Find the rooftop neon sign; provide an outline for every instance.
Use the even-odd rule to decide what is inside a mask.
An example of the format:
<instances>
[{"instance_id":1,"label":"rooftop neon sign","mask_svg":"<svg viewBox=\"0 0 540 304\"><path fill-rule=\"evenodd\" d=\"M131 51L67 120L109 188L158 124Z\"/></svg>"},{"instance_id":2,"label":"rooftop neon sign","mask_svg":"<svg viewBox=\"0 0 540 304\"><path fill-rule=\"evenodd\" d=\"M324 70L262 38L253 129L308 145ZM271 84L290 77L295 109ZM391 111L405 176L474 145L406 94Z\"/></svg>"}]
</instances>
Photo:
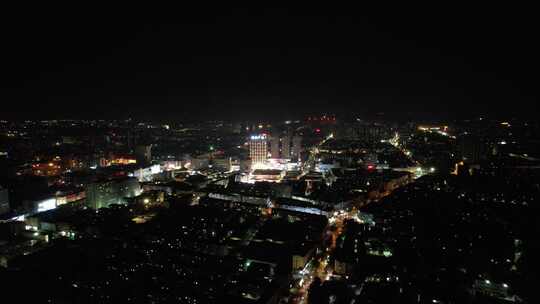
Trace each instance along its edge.
<instances>
[{"instance_id":1,"label":"rooftop neon sign","mask_svg":"<svg viewBox=\"0 0 540 304\"><path fill-rule=\"evenodd\" d=\"M252 140L259 140L266 139L266 134L261 134L259 135L253 135L249 138Z\"/></svg>"}]
</instances>

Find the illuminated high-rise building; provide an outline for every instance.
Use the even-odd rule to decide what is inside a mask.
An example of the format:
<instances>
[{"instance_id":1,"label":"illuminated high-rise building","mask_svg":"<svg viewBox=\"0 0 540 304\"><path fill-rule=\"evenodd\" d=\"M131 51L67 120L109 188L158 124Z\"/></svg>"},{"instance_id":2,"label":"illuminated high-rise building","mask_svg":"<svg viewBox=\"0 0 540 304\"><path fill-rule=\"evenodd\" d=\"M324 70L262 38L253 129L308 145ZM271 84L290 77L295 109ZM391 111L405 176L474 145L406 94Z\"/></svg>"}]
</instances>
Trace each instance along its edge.
<instances>
[{"instance_id":1,"label":"illuminated high-rise building","mask_svg":"<svg viewBox=\"0 0 540 304\"><path fill-rule=\"evenodd\" d=\"M270 150L271 158L277 159L280 158L280 138L277 136L274 136L270 137Z\"/></svg>"},{"instance_id":2,"label":"illuminated high-rise building","mask_svg":"<svg viewBox=\"0 0 540 304\"><path fill-rule=\"evenodd\" d=\"M302 138L299 136L294 136L292 140L292 148L291 159L294 161L296 161L300 159L301 148L301 144Z\"/></svg>"},{"instance_id":3,"label":"illuminated high-rise building","mask_svg":"<svg viewBox=\"0 0 540 304\"><path fill-rule=\"evenodd\" d=\"M291 155L291 139L290 135L286 135L282 137L281 142L281 148L282 146L281 153L281 157L286 159L290 159Z\"/></svg>"},{"instance_id":4,"label":"illuminated high-rise building","mask_svg":"<svg viewBox=\"0 0 540 304\"><path fill-rule=\"evenodd\" d=\"M267 159L268 150L267 149L267 137L264 133L259 135L252 135L249 142L250 152L250 156L252 163L252 165L265 163Z\"/></svg>"}]
</instances>

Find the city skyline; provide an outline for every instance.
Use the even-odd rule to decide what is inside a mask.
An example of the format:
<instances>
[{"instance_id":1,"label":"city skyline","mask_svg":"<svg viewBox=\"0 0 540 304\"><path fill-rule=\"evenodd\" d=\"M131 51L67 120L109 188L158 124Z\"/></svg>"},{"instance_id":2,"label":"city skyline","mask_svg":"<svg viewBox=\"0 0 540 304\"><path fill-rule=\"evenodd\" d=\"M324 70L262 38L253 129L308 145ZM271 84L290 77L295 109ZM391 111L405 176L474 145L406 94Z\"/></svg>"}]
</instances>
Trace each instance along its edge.
<instances>
[{"instance_id":1,"label":"city skyline","mask_svg":"<svg viewBox=\"0 0 540 304\"><path fill-rule=\"evenodd\" d=\"M207 2L204 7L159 8L155 15L145 3L143 14L130 13L131 4L117 13L113 7L86 2L84 8L46 3L47 11L24 2L24 9L5 7L0 22L0 275L2 302L50 303L324 304L385 303L414 304L539 304L540 124L537 107L540 60L536 38L540 20L532 8L491 5L476 8L447 2L443 9L424 5L384 3L384 10L367 7L223 8Z\"/></svg>"}]
</instances>

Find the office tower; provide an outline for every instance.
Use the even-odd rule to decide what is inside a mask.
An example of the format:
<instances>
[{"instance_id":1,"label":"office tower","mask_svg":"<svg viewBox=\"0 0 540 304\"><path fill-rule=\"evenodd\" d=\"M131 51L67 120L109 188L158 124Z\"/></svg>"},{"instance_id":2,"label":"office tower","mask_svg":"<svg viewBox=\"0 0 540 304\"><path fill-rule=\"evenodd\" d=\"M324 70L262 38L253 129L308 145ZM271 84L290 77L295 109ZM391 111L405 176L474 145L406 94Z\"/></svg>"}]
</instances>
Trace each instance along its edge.
<instances>
[{"instance_id":1,"label":"office tower","mask_svg":"<svg viewBox=\"0 0 540 304\"><path fill-rule=\"evenodd\" d=\"M136 158L138 163L143 164L147 164L151 163L151 145L140 145L136 147L135 152Z\"/></svg>"},{"instance_id":2,"label":"office tower","mask_svg":"<svg viewBox=\"0 0 540 304\"><path fill-rule=\"evenodd\" d=\"M291 151L290 149L291 143L291 139L290 135L284 135L286 136L282 137L281 144L282 147L281 152L281 157L286 159L290 159L291 155Z\"/></svg>"},{"instance_id":3,"label":"office tower","mask_svg":"<svg viewBox=\"0 0 540 304\"><path fill-rule=\"evenodd\" d=\"M267 137L264 133L259 135L252 135L249 142L250 152L250 156L252 163L252 165L265 163L267 158Z\"/></svg>"},{"instance_id":4,"label":"office tower","mask_svg":"<svg viewBox=\"0 0 540 304\"><path fill-rule=\"evenodd\" d=\"M280 158L280 138L277 136L273 136L271 137L270 138L270 150L271 158L278 159L276 158Z\"/></svg>"},{"instance_id":5,"label":"office tower","mask_svg":"<svg viewBox=\"0 0 540 304\"><path fill-rule=\"evenodd\" d=\"M293 161L296 161L300 159L301 149L301 144L302 138L299 136L294 136L292 142L292 155L291 157Z\"/></svg>"},{"instance_id":6,"label":"office tower","mask_svg":"<svg viewBox=\"0 0 540 304\"><path fill-rule=\"evenodd\" d=\"M128 129L126 136L126 145L129 151L132 151L132 146L133 148L132 141L133 137L132 136L132 132L129 130Z\"/></svg>"}]
</instances>

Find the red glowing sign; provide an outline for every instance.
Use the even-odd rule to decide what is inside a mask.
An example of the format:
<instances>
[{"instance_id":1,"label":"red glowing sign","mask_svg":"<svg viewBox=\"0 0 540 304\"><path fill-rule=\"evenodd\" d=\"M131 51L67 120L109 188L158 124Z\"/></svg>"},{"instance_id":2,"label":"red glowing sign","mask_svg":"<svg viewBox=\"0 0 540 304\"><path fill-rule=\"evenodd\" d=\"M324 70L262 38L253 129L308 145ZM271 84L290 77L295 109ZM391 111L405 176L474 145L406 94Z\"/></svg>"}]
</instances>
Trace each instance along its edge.
<instances>
[{"instance_id":1,"label":"red glowing sign","mask_svg":"<svg viewBox=\"0 0 540 304\"><path fill-rule=\"evenodd\" d=\"M375 166L370 164L370 165L367 166L367 169L370 170L376 169L375 168Z\"/></svg>"},{"instance_id":2,"label":"red glowing sign","mask_svg":"<svg viewBox=\"0 0 540 304\"><path fill-rule=\"evenodd\" d=\"M322 130L318 128L316 129L315 130L316 133L320 133L321 131Z\"/></svg>"}]
</instances>

